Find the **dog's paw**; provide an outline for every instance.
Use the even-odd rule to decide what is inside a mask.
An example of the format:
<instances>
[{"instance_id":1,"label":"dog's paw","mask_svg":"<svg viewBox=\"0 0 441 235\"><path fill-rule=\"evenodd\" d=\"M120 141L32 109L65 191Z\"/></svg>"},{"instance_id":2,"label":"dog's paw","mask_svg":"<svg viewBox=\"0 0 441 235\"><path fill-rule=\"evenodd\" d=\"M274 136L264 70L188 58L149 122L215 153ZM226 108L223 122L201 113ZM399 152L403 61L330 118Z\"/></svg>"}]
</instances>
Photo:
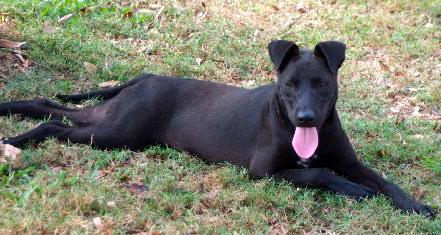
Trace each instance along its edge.
<instances>
[{"instance_id":1,"label":"dog's paw","mask_svg":"<svg viewBox=\"0 0 441 235\"><path fill-rule=\"evenodd\" d=\"M425 205L417 201L413 200L410 201L398 207L406 213L415 213L423 215L429 217L433 218L436 217L437 213L437 211L433 208L427 205Z\"/></svg>"},{"instance_id":2,"label":"dog's paw","mask_svg":"<svg viewBox=\"0 0 441 235\"><path fill-rule=\"evenodd\" d=\"M8 144L8 142L6 138L2 138L1 140L0 138L0 144Z\"/></svg>"}]
</instances>

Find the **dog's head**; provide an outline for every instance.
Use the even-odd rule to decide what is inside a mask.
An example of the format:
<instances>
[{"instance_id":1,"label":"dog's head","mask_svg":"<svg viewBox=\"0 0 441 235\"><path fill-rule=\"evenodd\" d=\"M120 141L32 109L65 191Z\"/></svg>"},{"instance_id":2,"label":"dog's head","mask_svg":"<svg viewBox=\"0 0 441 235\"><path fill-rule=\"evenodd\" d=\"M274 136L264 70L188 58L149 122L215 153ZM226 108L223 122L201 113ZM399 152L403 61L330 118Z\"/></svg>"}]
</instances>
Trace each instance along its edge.
<instances>
[{"instance_id":1,"label":"dog's head","mask_svg":"<svg viewBox=\"0 0 441 235\"><path fill-rule=\"evenodd\" d=\"M293 146L300 157L307 158L314 153L311 146L302 152L302 146L307 146L309 142L316 142L314 152L318 142L317 131L325 121L328 115L334 108L335 102L337 98L337 74L339 69L345 58L345 44L335 41L328 41L322 42L316 45L314 50L301 50L294 42L282 40L277 40L269 43L268 48L270 57L275 67L278 79L277 84L277 89L279 102L283 107L290 121L296 128L296 133L293 139ZM297 142L296 135L301 137Z\"/></svg>"}]
</instances>

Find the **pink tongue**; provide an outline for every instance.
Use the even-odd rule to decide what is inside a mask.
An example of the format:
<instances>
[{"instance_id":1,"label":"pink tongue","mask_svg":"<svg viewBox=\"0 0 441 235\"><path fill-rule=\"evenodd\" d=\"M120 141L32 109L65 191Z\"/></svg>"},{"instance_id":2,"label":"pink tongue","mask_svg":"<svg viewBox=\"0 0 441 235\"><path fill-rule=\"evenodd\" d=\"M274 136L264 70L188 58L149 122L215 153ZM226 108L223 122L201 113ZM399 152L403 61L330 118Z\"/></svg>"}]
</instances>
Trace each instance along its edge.
<instances>
[{"instance_id":1,"label":"pink tongue","mask_svg":"<svg viewBox=\"0 0 441 235\"><path fill-rule=\"evenodd\" d=\"M304 159L310 158L314 153L318 145L318 138L317 129L313 127L314 128L311 128L297 127L292 141L292 144L295 151L299 156L300 157Z\"/></svg>"}]
</instances>

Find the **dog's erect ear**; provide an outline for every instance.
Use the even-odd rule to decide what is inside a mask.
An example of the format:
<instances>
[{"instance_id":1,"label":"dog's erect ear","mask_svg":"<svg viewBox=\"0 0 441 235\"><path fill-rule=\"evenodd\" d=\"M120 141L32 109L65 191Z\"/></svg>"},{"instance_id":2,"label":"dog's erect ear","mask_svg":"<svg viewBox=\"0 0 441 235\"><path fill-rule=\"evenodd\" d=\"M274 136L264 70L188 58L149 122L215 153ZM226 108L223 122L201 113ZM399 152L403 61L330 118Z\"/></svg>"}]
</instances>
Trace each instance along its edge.
<instances>
[{"instance_id":1,"label":"dog's erect ear","mask_svg":"<svg viewBox=\"0 0 441 235\"><path fill-rule=\"evenodd\" d=\"M337 72L341 65L345 59L345 55L346 45L343 43L336 41L325 41L318 44L317 44L314 50L314 54L324 59L326 63L328 68L332 74L337 74Z\"/></svg>"},{"instance_id":2,"label":"dog's erect ear","mask_svg":"<svg viewBox=\"0 0 441 235\"><path fill-rule=\"evenodd\" d=\"M282 71L287 62L292 58L299 55L299 48L295 43L291 41L281 40L274 40L276 41L271 41L268 45L268 49L270 58L274 65L276 70L280 72L281 71Z\"/></svg>"}]
</instances>

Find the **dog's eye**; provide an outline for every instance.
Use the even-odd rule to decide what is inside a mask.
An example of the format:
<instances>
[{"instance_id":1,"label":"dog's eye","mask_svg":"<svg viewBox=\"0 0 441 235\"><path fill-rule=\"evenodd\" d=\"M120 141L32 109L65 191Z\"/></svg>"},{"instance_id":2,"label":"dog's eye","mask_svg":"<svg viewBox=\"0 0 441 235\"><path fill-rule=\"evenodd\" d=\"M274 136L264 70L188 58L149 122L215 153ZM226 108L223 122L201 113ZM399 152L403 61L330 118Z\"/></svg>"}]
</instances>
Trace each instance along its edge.
<instances>
[{"instance_id":1,"label":"dog's eye","mask_svg":"<svg viewBox=\"0 0 441 235\"><path fill-rule=\"evenodd\" d=\"M327 86L327 82L326 81L322 81L321 83L320 81L320 87L324 87Z\"/></svg>"}]
</instances>

